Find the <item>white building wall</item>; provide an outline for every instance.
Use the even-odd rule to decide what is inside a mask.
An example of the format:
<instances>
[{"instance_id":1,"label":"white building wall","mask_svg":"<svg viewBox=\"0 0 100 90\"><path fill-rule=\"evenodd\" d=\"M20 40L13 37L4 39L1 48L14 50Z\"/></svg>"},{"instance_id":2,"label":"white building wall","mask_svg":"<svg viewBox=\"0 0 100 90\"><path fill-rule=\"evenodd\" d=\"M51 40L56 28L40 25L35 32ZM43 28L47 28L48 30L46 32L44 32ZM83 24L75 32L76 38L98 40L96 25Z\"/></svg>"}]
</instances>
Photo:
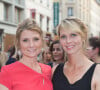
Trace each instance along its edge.
<instances>
[{"instance_id":1,"label":"white building wall","mask_svg":"<svg viewBox=\"0 0 100 90\"><path fill-rule=\"evenodd\" d=\"M99 36L100 34L100 7L96 2L92 0L91 3L91 10L90 15L91 13L90 24L90 31L93 35L94 36Z\"/></svg>"},{"instance_id":2,"label":"white building wall","mask_svg":"<svg viewBox=\"0 0 100 90\"><path fill-rule=\"evenodd\" d=\"M61 10L62 13L60 18L64 19L64 18L68 17L67 14L67 8L69 7L73 7L74 9L74 16L79 18L84 21L84 22L88 27L91 35L92 32L93 36L98 36L99 35L100 37L100 5L97 4L95 0L73 0L71 4L71 1L69 0L59 0L63 2L60 3L62 3Z\"/></svg>"},{"instance_id":3,"label":"white building wall","mask_svg":"<svg viewBox=\"0 0 100 90\"><path fill-rule=\"evenodd\" d=\"M0 3L0 20L1 20L5 19L3 17L3 3Z\"/></svg>"},{"instance_id":4,"label":"white building wall","mask_svg":"<svg viewBox=\"0 0 100 90\"><path fill-rule=\"evenodd\" d=\"M16 6L19 6L19 9L21 9L22 11L24 11L24 5L17 5L14 1L16 0L9 0L9 1L6 0L4 1L4 0L2 2L0 2L0 29L3 29L4 30L4 33L13 34L15 35L16 33L17 24L15 23L15 8ZM4 18L4 13L5 11L4 11L4 8L5 6L4 6L5 3L9 4L9 10L8 10L8 20L5 20L5 18ZM23 17L21 17L21 20L23 20L24 17L24 14L23 13L25 13L23 12L23 13L21 12L23 14ZM23 1L24 2L24 0ZM8 2L10 2L8 3ZM10 3L10 4L9 4Z\"/></svg>"},{"instance_id":5,"label":"white building wall","mask_svg":"<svg viewBox=\"0 0 100 90\"><path fill-rule=\"evenodd\" d=\"M0 24L0 28L4 30L5 33L11 34L15 35L16 33L16 29L17 29L16 25L14 26L9 26L11 25L6 26L5 24Z\"/></svg>"},{"instance_id":6,"label":"white building wall","mask_svg":"<svg viewBox=\"0 0 100 90\"><path fill-rule=\"evenodd\" d=\"M53 18L52 11L53 13L52 5L52 3L53 5L52 0L42 0L43 3L40 3L40 0L26 0L25 4L26 2L26 9L25 14L26 12L26 18L30 17L31 13L30 15L30 9L36 9L36 18L35 18L37 23L40 25L40 14L43 15L42 23L42 27L41 28L45 31L47 31L47 17L51 18L50 19L49 26L49 32L52 32L53 28L52 24L51 23L53 22ZM49 3L49 7L47 7L47 1Z\"/></svg>"}]
</instances>

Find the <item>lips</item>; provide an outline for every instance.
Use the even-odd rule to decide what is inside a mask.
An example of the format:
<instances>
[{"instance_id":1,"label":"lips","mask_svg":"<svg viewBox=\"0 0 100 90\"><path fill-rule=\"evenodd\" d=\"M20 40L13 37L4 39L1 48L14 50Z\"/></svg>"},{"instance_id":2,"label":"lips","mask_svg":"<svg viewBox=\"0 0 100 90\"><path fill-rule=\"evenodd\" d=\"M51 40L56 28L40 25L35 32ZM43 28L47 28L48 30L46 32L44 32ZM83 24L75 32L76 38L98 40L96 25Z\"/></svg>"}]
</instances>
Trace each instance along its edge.
<instances>
[{"instance_id":1,"label":"lips","mask_svg":"<svg viewBox=\"0 0 100 90\"><path fill-rule=\"evenodd\" d=\"M60 55L54 55L54 57L58 57Z\"/></svg>"},{"instance_id":2,"label":"lips","mask_svg":"<svg viewBox=\"0 0 100 90\"><path fill-rule=\"evenodd\" d=\"M35 49L28 49L29 52L35 52L37 50Z\"/></svg>"},{"instance_id":3,"label":"lips","mask_svg":"<svg viewBox=\"0 0 100 90\"><path fill-rule=\"evenodd\" d=\"M75 46L70 45L72 46L67 46L65 47L69 50L73 48Z\"/></svg>"},{"instance_id":4,"label":"lips","mask_svg":"<svg viewBox=\"0 0 100 90\"><path fill-rule=\"evenodd\" d=\"M59 55L54 55L53 57L56 59L57 59L61 56Z\"/></svg>"}]
</instances>

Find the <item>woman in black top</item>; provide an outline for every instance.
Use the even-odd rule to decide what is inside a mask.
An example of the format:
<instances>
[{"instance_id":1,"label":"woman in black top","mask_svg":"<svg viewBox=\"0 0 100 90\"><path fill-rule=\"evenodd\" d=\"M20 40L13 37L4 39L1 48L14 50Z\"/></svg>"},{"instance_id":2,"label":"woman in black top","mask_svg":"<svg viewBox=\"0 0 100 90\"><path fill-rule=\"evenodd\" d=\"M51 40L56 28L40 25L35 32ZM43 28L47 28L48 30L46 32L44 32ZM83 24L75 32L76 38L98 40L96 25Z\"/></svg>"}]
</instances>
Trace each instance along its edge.
<instances>
[{"instance_id":1,"label":"woman in black top","mask_svg":"<svg viewBox=\"0 0 100 90\"><path fill-rule=\"evenodd\" d=\"M100 65L96 65L96 64L89 60L85 54L87 39L87 33L88 31L86 26L83 22L76 18L68 18L64 20L63 20L61 24L58 27L58 33L60 41L61 44L64 50L67 54L68 62L67 60L64 64L60 64L57 66L53 67L53 78L52 76L53 86L54 90L100 90L100 77L99 79L100 73Z\"/></svg>"}]
</instances>

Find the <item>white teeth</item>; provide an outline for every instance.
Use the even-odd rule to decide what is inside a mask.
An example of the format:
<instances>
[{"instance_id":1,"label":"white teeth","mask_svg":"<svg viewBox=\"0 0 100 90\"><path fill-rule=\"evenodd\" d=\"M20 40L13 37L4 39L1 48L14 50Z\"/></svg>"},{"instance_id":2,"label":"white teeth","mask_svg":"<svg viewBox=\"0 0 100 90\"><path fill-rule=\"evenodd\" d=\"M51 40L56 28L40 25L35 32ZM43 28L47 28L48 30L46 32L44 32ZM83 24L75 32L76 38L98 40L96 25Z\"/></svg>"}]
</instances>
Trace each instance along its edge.
<instances>
[{"instance_id":1,"label":"white teeth","mask_svg":"<svg viewBox=\"0 0 100 90\"><path fill-rule=\"evenodd\" d=\"M66 48L73 48L73 46L69 46Z\"/></svg>"}]
</instances>

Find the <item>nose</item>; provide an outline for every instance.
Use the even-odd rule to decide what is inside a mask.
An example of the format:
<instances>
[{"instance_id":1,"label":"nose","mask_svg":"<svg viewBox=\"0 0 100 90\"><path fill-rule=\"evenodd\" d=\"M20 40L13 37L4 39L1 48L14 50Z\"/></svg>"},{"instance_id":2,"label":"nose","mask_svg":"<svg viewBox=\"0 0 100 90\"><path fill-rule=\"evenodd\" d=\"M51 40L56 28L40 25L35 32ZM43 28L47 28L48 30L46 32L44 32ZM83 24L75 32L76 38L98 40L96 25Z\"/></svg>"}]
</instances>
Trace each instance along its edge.
<instances>
[{"instance_id":1,"label":"nose","mask_svg":"<svg viewBox=\"0 0 100 90\"><path fill-rule=\"evenodd\" d=\"M71 38L69 37L67 37L66 42L69 43L71 42Z\"/></svg>"},{"instance_id":2,"label":"nose","mask_svg":"<svg viewBox=\"0 0 100 90\"><path fill-rule=\"evenodd\" d=\"M34 42L32 41L31 40L29 44L31 48L32 47L34 46Z\"/></svg>"},{"instance_id":3,"label":"nose","mask_svg":"<svg viewBox=\"0 0 100 90\"><path fill-rule=\"evenodd\" d=\"M57 53L57 49L54 49L53 53Z\"/></svg>"}]
</instances>

